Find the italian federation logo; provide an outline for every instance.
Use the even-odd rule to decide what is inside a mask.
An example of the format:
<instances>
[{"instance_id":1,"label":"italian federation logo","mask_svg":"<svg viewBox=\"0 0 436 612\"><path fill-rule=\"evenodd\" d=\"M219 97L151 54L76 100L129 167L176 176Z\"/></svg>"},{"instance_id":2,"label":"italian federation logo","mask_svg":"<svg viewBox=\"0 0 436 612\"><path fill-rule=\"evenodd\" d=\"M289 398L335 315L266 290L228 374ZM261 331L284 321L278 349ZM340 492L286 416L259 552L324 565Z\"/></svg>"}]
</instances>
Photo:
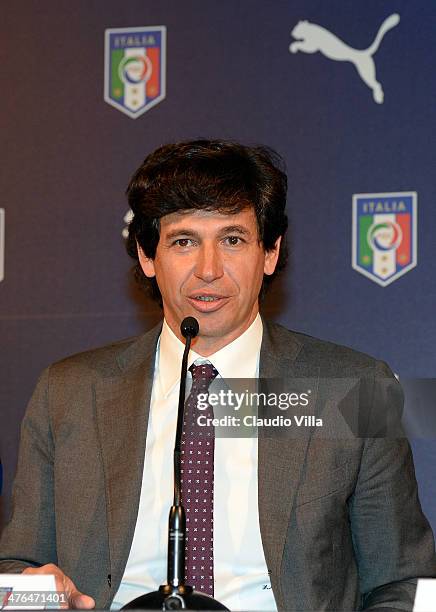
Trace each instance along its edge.
<instances>
[{"instance_id":1,"label":"italian federation logo","mask_svg":"<svg viewBox=\"0 0 436 612\"><path fill-rule=\"evenodd\" d=\"M354 269L380 285L384 287L396 280L417 265L417 194L413 192L358 194L353 196L353 228L352 265Z\"/></svg>"},{"instance_id":2,"label":"italian federation logo","mask_svg":"<svg viewBox=\"0 0 436 612\"><path fill-rule=\"evenodd\" d=\"M165 98L166 74L166 26L153 27L105 29L105 88L104 97L105 101L130 117L134 119L140 116Z\"/></svg>"}]
</instances>

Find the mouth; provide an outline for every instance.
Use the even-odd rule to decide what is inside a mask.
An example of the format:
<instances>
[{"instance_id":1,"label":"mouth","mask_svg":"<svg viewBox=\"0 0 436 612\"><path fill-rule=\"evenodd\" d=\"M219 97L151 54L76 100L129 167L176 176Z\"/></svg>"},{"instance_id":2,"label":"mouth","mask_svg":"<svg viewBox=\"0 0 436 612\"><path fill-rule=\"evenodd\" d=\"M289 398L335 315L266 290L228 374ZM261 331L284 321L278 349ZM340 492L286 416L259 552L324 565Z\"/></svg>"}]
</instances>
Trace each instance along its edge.
<instances>
[{"instance_id":1,"label":"mouth","mask_svg":"<svg viewBox=\"0 0 436 612\"><path fill-rule=\"evenodd\" d=\"M212 312L218 310L228 302L229 298L230 297L226 296L215 294L198 293L191 295L187 298L191 305L199 312Z\"/></svg>"}]
</instances>

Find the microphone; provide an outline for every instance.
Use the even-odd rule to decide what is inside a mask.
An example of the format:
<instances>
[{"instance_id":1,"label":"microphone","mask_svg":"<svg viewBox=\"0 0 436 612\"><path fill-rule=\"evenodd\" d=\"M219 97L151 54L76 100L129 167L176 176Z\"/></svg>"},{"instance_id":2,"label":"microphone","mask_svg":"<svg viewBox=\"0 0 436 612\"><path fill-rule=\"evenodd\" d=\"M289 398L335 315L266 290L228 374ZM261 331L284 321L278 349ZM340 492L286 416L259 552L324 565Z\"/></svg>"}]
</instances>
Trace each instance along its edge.
<instances>
[{"instance_id":1,"label":"microphone","mask_svg":"<svg viewBox=\"0 0 436 612\"><path fill-rule=\"evenodd\" d=\"M193 317L186 317L182 322L180 328L182 334L185 338L190 340L198 335L199 331L199 324L197 320Z\"/></svg>"},{"instance_id":2,"label":"microphone","mask_svg":"<svg viewBox=\"0 0 436 612\"><path fill-rule=\"evenodd\" d=\"M143 595L126 604L122 609L149 609L172 610L180 609L197 610L228 610L225 606L208 595L195 591L193 587L185 584L185 556L186 522L185 511L181 502L181 444L186 388L187 364L191 341L199 332L199 322L193 317L186 317L182 322L180 328L181 334L186 340L182 361L176 434L174 452L174 500L169 515L168 538L167 583L160 586L158 591Z\"/></svg>"}]
</instances>

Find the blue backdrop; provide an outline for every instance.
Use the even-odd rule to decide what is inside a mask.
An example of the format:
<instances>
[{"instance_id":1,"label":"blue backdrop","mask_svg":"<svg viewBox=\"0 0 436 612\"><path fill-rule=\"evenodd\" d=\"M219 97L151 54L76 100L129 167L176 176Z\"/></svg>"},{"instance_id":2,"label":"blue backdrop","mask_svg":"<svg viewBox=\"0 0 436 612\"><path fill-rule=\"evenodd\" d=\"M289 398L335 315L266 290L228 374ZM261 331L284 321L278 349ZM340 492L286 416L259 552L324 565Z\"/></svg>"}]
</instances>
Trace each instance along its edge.
<instances>
[{"instance_id":1,"label":"blue backdrop","mask_svg":"<svg viewBox=\"0 0 436 612\"><path fill-rule=\"evenodd\" d=\"M3 520L7 517L18 444L19 424L38 374L48 363L75 352L144 331L160 316L155 306L142 298L128 276L131 263L125 253L121 234L127 209L124 191L131 173L148 153L162 143L201 136L237 139L247 144L264 143L282 153L289 173L290 267L268 297L263 311L286 326L357 348L387 361L402 378L435 376L436 316L436 240L434 135L436 128L436 3L429 1L375 0L250 0L211 2L187 0L182 4L164 0L90 0L46 2L16 0L2 7L0 34L3 48L1 108L2 146L0 221L0 256L4 279L0 282L1 394L0 442L4 473L2 504ZM352 269L352 194L416 192L419 212L417 266L385 287ZM104 101L104 45L106 28L166 26L166 98L134 119ZM432 525L436 528L435 439L412 440L422 503ZM358 55L356 49L369 49L382 25L394 14L376 52ZM374 92L376 78L384 92L383 104Z\"/></svg>"}]
</instances>

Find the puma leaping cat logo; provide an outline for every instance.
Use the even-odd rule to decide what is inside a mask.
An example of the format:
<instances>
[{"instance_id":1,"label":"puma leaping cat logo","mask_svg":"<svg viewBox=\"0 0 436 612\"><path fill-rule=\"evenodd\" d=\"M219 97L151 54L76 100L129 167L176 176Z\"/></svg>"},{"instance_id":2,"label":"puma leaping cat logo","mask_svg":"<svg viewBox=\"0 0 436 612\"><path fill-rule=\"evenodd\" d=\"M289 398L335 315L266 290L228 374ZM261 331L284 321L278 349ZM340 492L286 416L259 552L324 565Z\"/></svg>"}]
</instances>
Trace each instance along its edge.
<instances>
[{"instance_id":1,"label":"puma leaping cat logo","mask_svg":"<svg viewBox=\"0 0 436 612\"><path fill-rule=\"evenodd\" d=\"M300 21L294 28L290 34L297 40L289 45L289 52L294 53L301 51L307 53L314 53L318 51L328 58L337 61L348 61L354 64L360 77L368 87L372 90L374 101L379 104L383 104L384 96L381 84L377 81L375 64L373 58L385 34L399 23L401 17L397 14L391 14L381 25L372 45L366 49L362 50L355 49L349 46L336 36L323 27L308 21Z\"/></svg>"}]
</instances>

